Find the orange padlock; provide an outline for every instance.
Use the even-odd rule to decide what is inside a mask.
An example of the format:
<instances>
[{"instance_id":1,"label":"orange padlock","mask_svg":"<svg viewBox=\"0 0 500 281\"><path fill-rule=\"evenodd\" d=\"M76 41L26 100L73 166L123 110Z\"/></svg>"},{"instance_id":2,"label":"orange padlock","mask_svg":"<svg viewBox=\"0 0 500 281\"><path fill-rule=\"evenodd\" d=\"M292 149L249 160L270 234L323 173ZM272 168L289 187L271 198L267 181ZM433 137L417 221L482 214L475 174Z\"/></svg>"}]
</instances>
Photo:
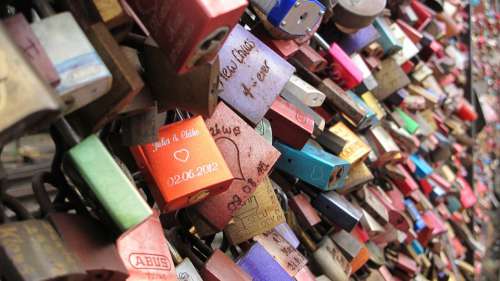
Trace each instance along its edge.
<instances>
[{"instance_id":1,"label":"orange padlock","mask_svg":"<svg viewBox=\"0 0 500 281\"><path fill-rule=\"evenodd\" d=\"M207 197L225 191L229 186L234 178L205 124L201 116L192 118L167 125L159 129L159 140L153 143L137 146L131 149L138 165L145 174L157 203L162 211L169 212L194 204Z\"/></svg>"}]
</instances>

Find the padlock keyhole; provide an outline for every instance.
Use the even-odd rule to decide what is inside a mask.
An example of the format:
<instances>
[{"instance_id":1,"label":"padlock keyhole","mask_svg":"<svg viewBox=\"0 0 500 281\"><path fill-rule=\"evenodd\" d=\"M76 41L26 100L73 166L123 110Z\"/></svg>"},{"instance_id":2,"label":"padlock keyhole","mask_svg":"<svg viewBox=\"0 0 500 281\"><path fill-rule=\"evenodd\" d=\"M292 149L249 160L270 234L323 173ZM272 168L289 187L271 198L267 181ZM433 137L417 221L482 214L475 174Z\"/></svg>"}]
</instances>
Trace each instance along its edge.
<instances>
[{"instance_id":1,"label":"padlock keyhole","mask_svg":"<svg viewBox=\"0 0 500 281\"><path fill-rule=\"evenodd\" d=\"M308 15L308 13L306 12L300 16L298 21L297 24L300 24L307 19Z\"/></svg>"}]
</instances>

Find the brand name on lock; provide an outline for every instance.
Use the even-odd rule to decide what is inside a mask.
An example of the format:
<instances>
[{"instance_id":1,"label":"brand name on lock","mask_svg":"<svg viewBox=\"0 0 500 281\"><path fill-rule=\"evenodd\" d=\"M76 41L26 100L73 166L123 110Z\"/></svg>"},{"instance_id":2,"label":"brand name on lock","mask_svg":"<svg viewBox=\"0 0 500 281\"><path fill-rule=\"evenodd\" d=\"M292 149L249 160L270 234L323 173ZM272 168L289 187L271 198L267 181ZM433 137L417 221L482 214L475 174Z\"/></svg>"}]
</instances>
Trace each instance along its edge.
<instances>
[{"instance_id":1,"label":"brand name on lock","mask_svg":"<svg viewBox=\"0 0 500 281\"><path fill-rule=\"evenodd\" d=\"M168 271L171 269L171 265L167 257L163 255L150 254L142 253L132 253L129 257L129 261L132 266L137 269L145 269L164 270Z\"/></svg>"}]
</instances>

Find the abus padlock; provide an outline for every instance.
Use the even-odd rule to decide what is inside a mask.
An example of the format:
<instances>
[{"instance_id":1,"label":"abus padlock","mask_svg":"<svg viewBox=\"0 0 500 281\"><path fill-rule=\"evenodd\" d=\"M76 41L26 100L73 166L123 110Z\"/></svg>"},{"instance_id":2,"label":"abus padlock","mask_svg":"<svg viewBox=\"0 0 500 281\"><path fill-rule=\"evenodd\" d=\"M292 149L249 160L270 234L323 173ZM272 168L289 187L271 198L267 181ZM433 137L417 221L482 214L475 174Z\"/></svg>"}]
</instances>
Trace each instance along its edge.
<instances>
[{"instance_id":1,"label":"abus padlock","mask_svg":"<svg viewBox=\"0 0 500 281\"><path fill-rule=\"evenodd\" d=\"M34 33L26 19L22 14L18 14L3 20L4 25L15 44L22 50L27 60L30 61L40 75L44 78L46 82L53 86L57 86L60 81L59 76L51 62L46 52L43 48L40 42Z\"/></svg>"},{"instance_id":2,"label":"abus padlock","mask_svg":"<svg viewBox=\"0 0 500 281\"><path fill-rule=\"evenodd\" d=\"M257 187L264 179L279 157L280 153L243 120L227 106L224 102L220 102L211 118L205 121L210 133L222 154L232 173L235 179L226 191L202 202L196 206L198 213L203 217L214 227L218 230L222 230L232 218L233 214L243 206L248 198L252 195ZM212 210L218 210L216 213Z\"/></svg>"},{"instance_id":3,"label":"abus padlock","mask_svg":"<svg viewBox=\"0 0 500 281\"><path fill-rule=\"evenodd\" d=\"M341 121L329 128L329 131L347 141L342 150L338 155L341 158L347 161L352 165L358 162L363 162L367 157L371 150L371 148L365 143Z\"/></svg>"},{"instance_id":4,"label":"abus padlock","mask_svg":"<svg viewBox=\"0 0 500 281\"><path fill-rule=\"evenodd\" d=\"M153 215L140 224L124 233L117 240L117 247L122 260L127 268L130 276L126 281L153 280L159 280L172 281L177 280L176 272L162 226L159 219L159 213L155 210Z\"/></svg>"},{"instance_id":5,"label":"abus padlock","mask_svg":"<svg viewBox=\"0 0 500 281\"><path fill-rule=\"evenodd\" d=\"M274 138L275 138L288 145L296 149L301 149L312 135L314 128L314 120L292 104L278 96L264 117L271 123Z\"/></svg>"},{"instance_id":6,"label":"abus padlock","mask_svg":"<svg viewBox=\"0 0 500 281\"><path fill-rule=\"evenodd\" d=\"M263 233L272 229L285 221L285 217L275 193L274 192L271 180L266 177L262 183L257 188L254 194L244 203L243 207L234 214L233 221L226 226L223 233L231 244L238 244L250 239L256 235Z\"/></svg>"},{"instance_id":7,"label":"abus padlock","mask_svg":"<svg viewBox=\"0 0 500 281\"><path fill-rule=\"evenodd\" d=\"M341 30L346 33L351 33L356 31L361 28L365 27L371 24L375 18L379 15L386 6L386 0L366 1L361 1L355 2L344 0L339 0L336 5L333 6L333 15L332 19L335 23L337 27Z\"/></svg>"},{"instance_id":8,"label":"abus padlock","mask_svg":"<svg viewBox=\"0 0 500 281\"><path fill-rule=\"evenodd\" d=\"M199 65L188 73L180 75L176 73L172 66L166 61L164 53L156 45L152 40L148 39L145 44L144 52L143 56L146 76L152 91L152 94L158 102L160 111L170 110L178 108L183 109L195 114L200 114L206 117L210 117L213 113L217 105L218 91L219 60L217 56L213 61L205 63Z\"/></svg>"},{"instance_id":9,"label":"abus padlock","mask_svg":"<svg viewBox=\"0 0 500 281\"><path fill-rule=\"evenodd\" d=\"M261 244L257 242L258 243L253 244L249 251L235 263L239 264L238 265L252 277L252 280L259 281L270 280L274 280L293 281L294 280L283 268L275 259Z\"/></svg>"},{"instance_id":10,"label":"abus padlock","mask_svg":"<svg viewBox=\"0 0 500 281\"><path fill-rule=\"evenodd\" d=\"M342 188L350 167L348 162L329 153L323 150L318 144L310 139L301 150L297 150L290 147L277 141L274 142L274 145L282 154L277 163L277 168L297 177L306 182L322 190L329 190Z\"/></svg>"},{"instance_id":11,"label":"abus padlock","mask_svg":"<svg viewBox=\"0 0 500 281\"><path fill-rule=\"evenodd\" d=\"M374 76L378 83L378 87L371 92L381 101L387 98L399 89L400 89L410 84L410 80L406 74L397 63L394 59L389 57L383 60L379 71L374 72Z\"/></svg>"},{"instance_id":12,"label":"abus padlock","mask_svg":"<svg viewBox=\"0 0 500 281\"><path fill-rule=\"evenodd\" d=\"M251 123L256 124L261 120L292 75L294 71L294 67L275 53L257 38L249 32L242 25L237 25L231 33L219 53L220 62L219 83L219 87L221 91L220 98L251 122Z\"/></svg>"},{"instance_id":13,"label":"abus padlock","mask_svg":"<svg viewBox=\"0 0 500 281\"><path fill-rule=\"evenodd\" d=\"M131 148L139 166L146 175L153 188L151 188L153 194L162 211L169 212L194 204L204 199L208 196L223 192L228 188L234 178L224 159L201 116L170 124L160 128L160 139L153 143Z\"/></svg>"},{"instance_id":14,"label":"abus padlock","mask_svg":"<svg viewBox=\"0 0 500 281\"><path fill-rule=\"evenodd\" d=\"M32 23L31 26L56 69L61 79L60 83L56 88L58 93L67 106L64 113L69 113L86 105L107 93L111 89L112 77L110 72L73 17L69 12L63 12ZM60 50L64 47L64 51Z\"/></svg>"},{"instance_id":15,"label":"abus padlock","mask_svg":"<svg viewBox=\"0 0 500 281\"><path fill-rule=\"evenodd\" d=\"M32 281L53 280L63 279L64 280L83 280L86 276L85 272L81 267L74 255L65 247L63 242L54 229L48 222L40 220L28 220L24 221L11 223L0 226L0 266L2 269L0 276L6 280L11 281L15 281L28 280Z\"/></svg>"},{"instance_id":16,"label":"abus padlock","mask_svg":"<svg viewBox=\"0 0 500 281\"><path fill-rule=\"evenodd\" d=\"M145 25L166 56L167 61L180 74L188 72L193 68L214 58L230 32L238 21L248 4L246 0L240 0L228 2L220 0L214 1L201 0L193 1L170 1L157 0L153 1L135 0L127 1Z\"/></svg>"},{"instance_id":17,"label":"abus padlock","mask_svg":"<svg viewBox=\"0 0 500 281\"><path fill-rule=\"evenodd\" d=\"M13 41L9 36L5 27L0 22L0 114L2 117L0 120L0 147L25 133L25 130L30 130L43 127L47 125L59 115L62 109L62 105L58 98L49 85L45 83L15 45Z\"/></svg>"},{"instance_id":18,"label":"abus padlock","mask_svg":"<svg viewBox=\"0 0 500 281\"><path fill-rule=\"evenodd\" d=\"M91 135L81 141L79 137L63 117L54 124L54 132L59 134L63 143L71 148L69 149L64 167L70 177L75 183L78 189L84 196L92 206L96 208L99 215L120 231L125 231L140 223L152 214L152 211L125 173L101 141L96 135Z\"/></svg>"},{"instance_id":19,"label":"abus padlock","mask_svg":"<svg viewBox=\"0 0 500 281\"><path fill-rule=\"evenodd\" d=\"M109 69L112 75L113 79L109 92L85 106L77 110L72 114L68 115L68 121L82 134L86 135L96 132L101 129L107 124L117 118L119 114L139 93L143 89L144 84L139 74L131 61L125 54L111 34L103 23L97 23L86 27L86 33L89 40L103 61Z\"/></svg>"},{"instance_id":20,"label":"abus padlock","mask_svg":"<svg viewBox=\"0 0 500 281\"><path fill-rule=\"evenodd\" d=\"M265 250L272 256L291 277L294 277L305 265L306 267L307 260L300 252L291 245L278 233L274 230L270 230L256 236L252 239L262 245Z\"/></svg>"}]
</instances>

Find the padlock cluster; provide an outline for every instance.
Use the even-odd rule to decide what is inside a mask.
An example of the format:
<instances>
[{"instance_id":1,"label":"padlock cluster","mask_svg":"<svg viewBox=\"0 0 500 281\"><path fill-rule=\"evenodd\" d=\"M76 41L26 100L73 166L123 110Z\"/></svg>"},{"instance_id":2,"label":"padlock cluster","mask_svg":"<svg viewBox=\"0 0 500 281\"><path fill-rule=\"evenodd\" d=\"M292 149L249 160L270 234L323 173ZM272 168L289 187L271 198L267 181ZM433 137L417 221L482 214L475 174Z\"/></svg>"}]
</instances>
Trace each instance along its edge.
<instances>
[{"instance_id":1,"label":"padlock cluster","mask_svg":"<svg viewBox=\"0 0 500 281\"><path fill-rule=\"evenodd\" d=\"M49 135L55 148L43 169L29 169L30 163L14 172L0 161L0 281L88 280L275 281L324 281L473 280L481 275L481 262L488 256L490 210L498 206L494 182L499 152L493 135L500 129L498 93L498 15L487 2L470 3L460 0L91 0L5 0L0 5L0 153L5 145L33 133ZM29 181L30 189L22 198L11 194L13 179ZM21 202L28 197L36 200L36 211Z\"/></svg>"}]
</instances>

